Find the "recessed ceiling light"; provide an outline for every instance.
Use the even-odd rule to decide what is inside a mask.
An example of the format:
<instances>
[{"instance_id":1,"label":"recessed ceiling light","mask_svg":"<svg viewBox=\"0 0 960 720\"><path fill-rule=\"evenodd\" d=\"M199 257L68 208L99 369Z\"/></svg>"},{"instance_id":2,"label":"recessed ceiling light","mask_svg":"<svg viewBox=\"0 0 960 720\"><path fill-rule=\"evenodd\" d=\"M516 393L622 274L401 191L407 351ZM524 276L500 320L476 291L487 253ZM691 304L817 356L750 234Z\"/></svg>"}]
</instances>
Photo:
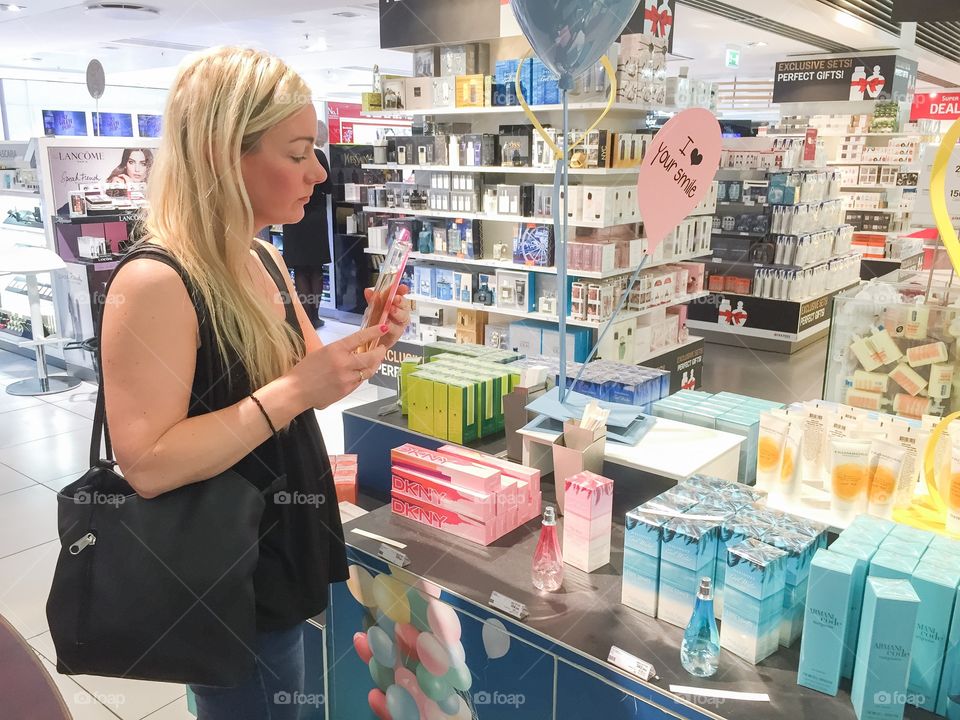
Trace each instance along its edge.
<instances>
[{"instance_id":1,"label":"recessed ceiling light","mask_svg":"<svg viewBox=\"0 0 960 720\"><path fill-rule=\"evenodd\" d=\"M103 18L123 20L147 20L159 14L159 9L129 2L98 2L86 5L86 12L94 13Z\"/></svg>"},{"instance_id":2,"label":"recessed ceiling light","mask_svg":"<svg viewBox=\"0 0 960 720\"><path fill-rule=\"evenodd\" d=\"M295 19L291 21L294 24L305 24L306 22L306 20L299 19Z\"/></svg>"},{"instance_id":3,"label":"recessed ceiling light","mask_svg":"<svg viewBox=\"0 0 960 720\"><path fill-rule=\"evenodd\" d=\"M0 11L11 12L19 12L25 9L24 6L13 4L0 4Z\"/></svg>"},{"instance_id":4,"label":"recessed ceiling light","mask_svg":"<svg viewBox=\"0 0 960 720\"><path fill-rule=\"evenodd\" d=\"M763 41L753 41L746 44L749 47L753 48L760 47L766 47L767 43Z\"/></svg>"},{"instance_id":5,"label":"recessed ceiling light","mask_svg":"<svg viewBox=\"0 0 960 720\"><path fill-rule=\"evenodd\" d=\"M42 62L42 58L34 56L30 57L23 58L23 62Z\"/></svg>"},{"instance_id":6,"label":"recessed ceiling light","mask_svg":"<svg viewBox=\"0 0 960 720\"><path fill-rule=\"evenodd\" d=\"M334 16L342 17L347 18L352 18L359 17L361 14L351 11L342 11L333 13Z\"/></svg>"}]
</instances>

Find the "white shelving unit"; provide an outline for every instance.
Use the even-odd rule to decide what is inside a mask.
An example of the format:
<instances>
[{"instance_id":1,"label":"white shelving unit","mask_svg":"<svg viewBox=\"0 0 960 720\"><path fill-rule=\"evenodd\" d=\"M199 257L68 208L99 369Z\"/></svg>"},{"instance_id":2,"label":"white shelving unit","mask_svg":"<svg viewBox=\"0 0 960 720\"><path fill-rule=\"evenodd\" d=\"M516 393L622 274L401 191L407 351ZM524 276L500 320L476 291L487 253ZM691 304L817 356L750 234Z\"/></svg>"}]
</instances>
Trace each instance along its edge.
<instances>
[{"instance_id":1,"label":"white shelving unit","mask_svg":"<svg viewBox=\"0 0 960 720\"><path fill-rule=\"evenodd\" d=\"M540 320L548 322L557 322L558 316L507 308L501 308L494 305L489 306L478 303L466 303L453 300L442 300L414 294L407 294L410 300L427 304L438 305L460 309L479 310L494 314ZM686 303L707 296L709 292L704 292L681 296L671 302L637 311L625 311L616 317L621 320L635 319L661 308L666 308ZM606 322L573 319L568 317L567 325L600 329Z\"/></svg>"},{"instance_id":2,"label":"white shelving unit","mask_svg":"<svg viewBox=\"0 0 960 720\"><path fill-rule=\"evenodd\" d=\"M388 110L363 112L364 116L384 118L409 117L422 115L445 116L498 114L503 115L524 115L524 109L518 105L509 106L459 107L439 107L410 110ZM612 105L609 114L629 114L659 112L665 113L676 112L681 108L644 104L617 104ZM593 102L568 102L568 109L570 113L585 112L601 112L606 106L606 102L597 101ZM534 105L529 108L535 113L562 112L562 105Z\"/></svg>"},{"instance_id":3,"label":"white shelving unit","mask_svg":"<svg viewBox=\"0 0 960 720\"><path fill-rule=\"evenodd\" d=\"M411 259L442 264L465 265L487 268L522 271L528 271L555 275L557 271L556 267L532 266L518 264L511 261L503 261L480 259L471 259L439 254L426 254L414 252L409 255ZM599 272L568 269L568 275L575 277L589 279L604 279L628 275L634 272L635 268L620 268L612 270ZM646 270L673 263L690 261L700 257L704 257L707 253L697 252L646 263L642 269ZM366 254L385 255L383 251L365 248Z\"/></svg>"},{"instance_id":4,"label":"white shelving unit","mask_svg":"<svg viewBox=\"0 0 960 720\"><path fill-rule=\"evenodd\" d=\"M40 195L39 191L24 190L4 188L5 189L0 189L0 196L5 196L22 197L40 199Z\"/></svg>"},{"instance_id":5,"label":"white shelving unit","mask_svg":"<svg viewBox=\"0 0 960 720\"><path fill-rule=\"evenodd\" d=\"M421 171L475 173L495 174L554 175L554 168L526 166L455 166L396 164L364 164L361 168L373 170L396 171L400 170ZM592 176L610 176L637 175L640 170L639 166L629 168L568 168L569 175Z\"/></svg>"}]
</instances>

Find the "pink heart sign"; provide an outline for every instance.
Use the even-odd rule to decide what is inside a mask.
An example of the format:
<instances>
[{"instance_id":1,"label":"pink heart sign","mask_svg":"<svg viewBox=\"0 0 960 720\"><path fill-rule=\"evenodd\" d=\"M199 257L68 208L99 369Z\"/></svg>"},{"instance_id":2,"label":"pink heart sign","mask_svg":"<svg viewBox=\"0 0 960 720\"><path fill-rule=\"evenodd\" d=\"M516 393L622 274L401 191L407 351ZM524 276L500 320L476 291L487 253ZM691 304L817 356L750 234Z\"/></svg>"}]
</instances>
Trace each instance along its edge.
<instances>
[{"instance_id":1,"label":"pink heart sign","mask_svg":"<svg viewBox=\"0 0 960 720\"><path fill-rule=\"evenodd\" d=\"M651 255L670 232L696 207L707 192L719 166L722 141L720 125L711 112L700 107L683 111L667 122L654 137L649 145L638 177L637 190L638 202Z\"/></svg>"}]
</instances>

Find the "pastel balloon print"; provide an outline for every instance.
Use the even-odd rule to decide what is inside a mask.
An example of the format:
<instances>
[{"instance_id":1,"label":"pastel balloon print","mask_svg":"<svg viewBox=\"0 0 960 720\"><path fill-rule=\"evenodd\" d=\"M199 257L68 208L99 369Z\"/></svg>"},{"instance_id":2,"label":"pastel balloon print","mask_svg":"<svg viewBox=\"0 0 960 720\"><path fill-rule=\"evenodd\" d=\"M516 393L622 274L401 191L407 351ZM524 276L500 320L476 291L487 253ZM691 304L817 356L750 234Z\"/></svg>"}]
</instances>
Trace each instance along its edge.
<instances>
[{"instance_id":1,"label":"pastel balloon print","mask_svg":"<svg viewBox=\"0 0 960 720\"><path fill-rule=\"evenodd\" d=\"M412 624L396 624L395 636L401 656L412 658L419 661L419 657L416 648L417 640L420 633Z\"/></svg>"},{"instance_id":2,"label":"pastel balloon print","mask_svg":"<svg viewBox=\"0 0 960 720\"><path fill-rule=\"evenodd\" d=\"M692 108L679 113L662 127L649 144L638 176L637 196L650 256L665 238L698 204L708 191L719 166L722 141L720 125L711 112L701 108Z\"/></svg>"},{"instance_id":3,"label":"pastel balloon print","mask_svg":"<svg viewBox=\"0 0 960 720\"><path fill-rule=\"evenodd\" d=\"M572 90L574 78L596 63L623 31L638 5L639 0L512 0L512 6L518 23L537 55L560 79L560 88Z\"/></svg>"},{"instance_id":4,"label":"pastel balloon print","mask_svg":"<svg viewBox=\"0 0 960 720\"><path fill-rule=\"evenodd\" d=\"M438 677L429 672L425 666L421 663L416 670L416 676L420 687L428 698L438 702L443 700L455 691L449 684L444 677Z\"/></svg>"},{"instance_id":5,"label":"pastel balloon print","mask_svg":"<svg viewBox=\"0 0 960 720\"><path fill-rule=\"evenodd\" d=\"M443 645L435 636L428 632L425 632L420 634L417 640L417 651L421 662L426 669L432 674L438 676L442 676L446 674L449 669L449 657L446 649Z\"/></svg>"},{"instance_id":6,"label":"pastel balloon print","mask_svg":"<svg viewBox=\"0 0 960 720\"><path fill-rule=\"evenodd\" d=\"M370 661L368 665L371 677L376 685L385 692L388 687L394 683L394 669L381 665L374 656Z\"/></svg>"},{"instance_id":7,"label":"pastel balloon print","mask_svg":"<svg viewBox=\"0 0 960 720\"><path fill-rule=\"evenodd\" d=\"M447 674L446 679L454 689L466 691L469 690L472 684L472 674L466 664L457 664L451 665Z\"/></svg>"},{"instance_id":8,"label":"pastel balloon print","mask_svg":"<svg viewBox=\"0 0 960 720\"><path fill-rule=\"evenodd\" d=\"M386 692L387 707L393 719L394 720L419 720L420 712L414 699L410 693L405 689L397 685L391 685Z\"/></svg>"},{"instance_id":9,"label":"pastel balloon print","mask_svg":"<svg viewBox=\"0 0 960 720\"><path fill-rule=\"evenodd\" d=\"M420 631L426 631L430 630L428 618L428 602L422 593L411 587L407 592L407 597L411 618L410 622Z\"/></svg>"},{"instance_id":10,"label":"pastel balloon print","mask_svg":"<svg viewBox=\"0 0 960 720\"><path fill-rule=\"evenodd\" d=\"M498 659L506 655L510 648L510 635L508 634L504 625L499 619L493 618L484 621L482 632L482 637L484 648L489 659Z\"/></svg>"},{"instance_id":11,"label":"pastel balloon print","mask_svg":"<svg viewBox=\"0 0 960 720\"><path fill-rule=\"evenodd\" d=\"M368 695L368 702L372 710L379 720L393 720L389 712L387 705L387 699L385 693L381 690L375 688L370 691Z\"/></svg>"},{"instance_id":12,"label":"pastel balloon print","mask_svg":"<svg viewBox=\"0 0 960 720\"><path fill-rule=\"evenodd\" d=\"M451 694L442 701L437 703L440 709L448 716L455 714L458 710L460 697L456 694Z\"/></svg>"},{"instance_id":13,"label":"pastel balloon print","mask_svg":"<svg viewBox=\"0 0 960 720\"><path fill-rule=\"evenodd\" d=\"M379 607L388 618L397 623L406 623L410 621L410 607L407 595L407 587L388 575L380 574L373 579L372 587L374 600Z\"/></svg>"},{"instance_id":14,"label":"pastel balloon print","mask_svg":"<svg viewBox=\"0 0 960 720\"><path fill-rule=\"evenodd\" d=\"M352 596L361 604L367 607L374 607L376 603L373 592L373 579L369 572L363 567L356 565L350 565L348 571L348 579L346 585Z\"/></svg>"},{"instance_id":15,"label":"pastel balloon print","mask_svg":"<svg viewBox=\"0 0 960 720\"><path fill-rule=\"evenodd\" d=\"M455 610L447 604L437 600L430 600L428 607L428 621L432 631L444 644L449 645L459 641L462 630L460 621Z\"/></svg>"},{"instance_id":16,"label":"pastel balloon print","mask_svg":"<svg viewBox=\"0 0 960 720\"><path fill-rule=\"evenodd\" d=\"M372 656L372 651L371 651L366 633L358 632L353 635L353 645L360 659L366 664L368 664Z\"/></svg>"},{"instance_id":17,"label":"pastel balloon print","mask_svg":"<svg viewBox=\"0 0 960 720\"><path fill-rule=\"evenodd\" d=\"M442 710L437 702L431 699L427 698L422 711L423 720L450 720L450 716ZM450 697L456 697L454 694Z\"/></svg>"},{"instance_id":18,"label":"pastel balloon print","mask_svg":"<svg viewBox=\"0 0 960 720\"><path fill-rule=\"evenodd\" d=\"M377 623L391 638L394 634L395 628L395 622L388 617L382 612L378 610L376 614Z\"/></svg>"},{"instance_id":19,"label":"pastel balloon print","mask_svg":"<svg viewBox=\"0 0 960 720\"><path fill-rule=\"evenodd\" d=\"M393 642L383 629L378 626L373 626L368 633L368 640L373 656L379 664L385 667L393 667L396 661L396 649Z\"/></svg>"},{"instance_id":20,"label":"pastel balloon print","mask_svg":"<svg viewBox=\"0 0 960 720\"><path fill-rule=\"evenodd\" d=\"M452 664L461 663L465 663L466 656L465 654L465 650L461 642L457 642L452 644L448 644L446 648L449 654L450 658Z\"/></svg>"}]
</instances>

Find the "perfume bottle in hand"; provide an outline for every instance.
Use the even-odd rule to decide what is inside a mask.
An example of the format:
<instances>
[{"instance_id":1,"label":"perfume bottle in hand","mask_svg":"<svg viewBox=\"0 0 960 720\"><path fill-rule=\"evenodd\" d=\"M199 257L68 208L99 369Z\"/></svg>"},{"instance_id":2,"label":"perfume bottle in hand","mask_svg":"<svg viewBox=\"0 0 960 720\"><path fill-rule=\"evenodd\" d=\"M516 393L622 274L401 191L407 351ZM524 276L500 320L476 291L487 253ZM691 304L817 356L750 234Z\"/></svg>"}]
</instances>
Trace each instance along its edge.
<instances>
[{"instance_id":1,"label":"perfume bottle in hand","mask_svg":"<svg viewBox=\"0 0 960 720\"><path fill-rule=\"evenodd\" d=\"M718 670L720 650L719 635L714 613L712 590L712 580L705 576L701 581L692 617L685 631L681 647L681 665L690 673L698 677L712 677Z\"/></svg>"},{"instance_id":2,"label":"perfume bottle in hand","mask_svg":"<svg viewBox=\"0 0 960 720\"><path fill-rule=\"evenodd\" d=\"M562 552L557 533L555 507L547 506L544 510L540 537L534 555L532 573L532 583L538 589L553 593L561 587L563 579L563 567Z\"/></svg>"}]
</instances>

